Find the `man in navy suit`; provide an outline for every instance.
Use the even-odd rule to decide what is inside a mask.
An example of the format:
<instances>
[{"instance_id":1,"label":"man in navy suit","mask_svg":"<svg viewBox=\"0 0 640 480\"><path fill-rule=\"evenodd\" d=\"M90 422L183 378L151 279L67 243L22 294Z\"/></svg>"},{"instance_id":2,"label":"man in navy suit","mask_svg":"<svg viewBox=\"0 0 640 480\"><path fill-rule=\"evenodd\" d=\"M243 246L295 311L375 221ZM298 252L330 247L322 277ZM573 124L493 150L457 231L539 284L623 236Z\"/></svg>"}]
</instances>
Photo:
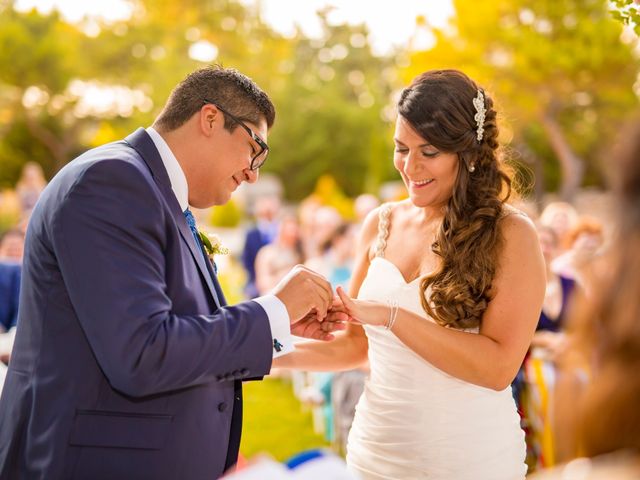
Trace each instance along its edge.
<instances>
[{"instance_id":1,"label":"man in navy suit","mask_svg":"<svg viewBox=\"0 0 640 480\"><path fill-rule=\"evenodd\" d=\"M212 266L204 254L189 207L203 208L225 203L242 182L254 183L268 152L266 137L276 115L270 99L249 79L235 70L212 67L194 72L175 88L163 110L150 129L139 129L124 140L90 150L65 166L47 186L34 210L27 233L17 334L0 406L0 479L214 479L235 463L240 441L242 406L241 381L269 374L272 358L292 350L290 333L328 341L345 315L332 309L333 293L327 280L303 267L295 267L269 295L228 307Z\"/></svg>"}]
</instances>

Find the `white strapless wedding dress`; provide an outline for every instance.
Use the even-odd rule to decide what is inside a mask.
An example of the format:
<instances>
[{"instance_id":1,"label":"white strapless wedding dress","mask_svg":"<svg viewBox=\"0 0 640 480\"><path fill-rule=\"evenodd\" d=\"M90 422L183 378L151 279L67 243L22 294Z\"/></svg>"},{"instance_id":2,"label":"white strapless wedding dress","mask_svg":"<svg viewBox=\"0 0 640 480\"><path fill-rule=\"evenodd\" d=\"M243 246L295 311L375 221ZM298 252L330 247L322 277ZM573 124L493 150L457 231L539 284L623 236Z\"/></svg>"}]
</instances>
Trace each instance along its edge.
<instances>
[{"instance_id":1,"label":"white strapless wedding dress","mask_svg":"<svg viewBox=\"0 0 640 480\"><path fill-rule=\"evenodd\" d=\"M408 348L391 332L379 327L364 326L369 342L370 375L358 404L347 447L347 461L349 468L364 480L383 479L511 480L524 478L526 473L524 436L510 387L502 391L494 391L455 378L436 368ZM372 261L357 298L383 302L396 300L401 307L424 317L425 321L434 321L427 317L420 303L420 279L407 283L396 266L382 256L377 256ZM378 253L384 254L384 241Z\"/></svg>"}]
</instances>

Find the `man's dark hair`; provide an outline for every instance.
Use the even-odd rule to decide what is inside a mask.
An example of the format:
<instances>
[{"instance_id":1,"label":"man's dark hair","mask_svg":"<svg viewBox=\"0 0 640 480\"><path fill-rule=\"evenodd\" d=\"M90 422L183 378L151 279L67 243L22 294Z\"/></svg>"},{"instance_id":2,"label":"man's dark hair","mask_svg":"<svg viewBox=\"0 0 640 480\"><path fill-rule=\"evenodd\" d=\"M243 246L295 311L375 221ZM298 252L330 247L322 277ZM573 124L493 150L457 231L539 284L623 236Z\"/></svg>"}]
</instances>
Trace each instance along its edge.
<instances>
[{"instance_id":1,"label":"man's dark hair","mask_svg":"<svg viewBox=\"0 0 640 480\"><path fill-rule=\"evenodd\" d=\"M234 69L225 68L219 65L214 65L194 71L190 74L179 84L173 90L163 110L154 122L154 127L161 131L171 131L177 129L185 123L197 112L203 107L205 99L209 102L216 104L241 120L257 124L264 118L269 129L273 125L275 117L275 109L267 94L258 87L251 79ZM229 116L225 114L225 128L231 132L238 126Z\"/></svg>"}]
</instances>

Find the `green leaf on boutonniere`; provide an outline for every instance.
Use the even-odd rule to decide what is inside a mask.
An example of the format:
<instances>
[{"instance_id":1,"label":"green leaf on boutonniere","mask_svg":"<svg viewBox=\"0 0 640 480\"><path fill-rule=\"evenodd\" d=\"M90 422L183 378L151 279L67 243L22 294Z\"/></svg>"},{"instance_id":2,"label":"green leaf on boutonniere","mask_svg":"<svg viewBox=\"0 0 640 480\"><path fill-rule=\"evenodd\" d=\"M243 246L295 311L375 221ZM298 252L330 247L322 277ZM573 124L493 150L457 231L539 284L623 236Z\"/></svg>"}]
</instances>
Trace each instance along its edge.
<instances>
[{"instance_id":1,"label":"green leaf on boutonniere","mask_svg":"<svg viewBox=\"0 0 640 480\"><path fill-rule=\"evenodd\" d=\"M209 235L199 230L198 234L202 244L208 256L217 255L215 254L225 255L229 253L229 250L223 246L218 236L214 235Z\"/></svg>"},{"instance_id":2,"label":"green leaf on boutonniere","mask_svg":"<svg viewBox=\"0 0 640 480\"><path fill-rule=\"evenodd\" d=\"M214 255L213 246L207 235L203 232L199 230L198 229L198 234L201 242L208 256L209 255Z\"/></svg>"}]
</instances>

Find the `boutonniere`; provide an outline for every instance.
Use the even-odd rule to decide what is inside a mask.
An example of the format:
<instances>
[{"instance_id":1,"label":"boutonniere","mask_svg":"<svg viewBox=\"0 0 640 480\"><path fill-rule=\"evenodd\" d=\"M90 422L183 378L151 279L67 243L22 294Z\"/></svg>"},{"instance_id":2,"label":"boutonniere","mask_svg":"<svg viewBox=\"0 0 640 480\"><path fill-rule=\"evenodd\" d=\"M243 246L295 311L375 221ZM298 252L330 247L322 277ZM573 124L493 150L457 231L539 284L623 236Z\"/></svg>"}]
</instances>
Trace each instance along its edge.
<instances>
[{"instance_id":1,"label":"boutonniere","mask_svg":"<svg viewBox=\"0 0 640 480\"><path fill-rule=\"evenodd\" d=\"M208 234L198 229L198 234L202 244L208 256L212 257L215 255L225 255L229 254L229 249L222 245L220 238L214 234Z\"/></svg>"}]
</instances>

